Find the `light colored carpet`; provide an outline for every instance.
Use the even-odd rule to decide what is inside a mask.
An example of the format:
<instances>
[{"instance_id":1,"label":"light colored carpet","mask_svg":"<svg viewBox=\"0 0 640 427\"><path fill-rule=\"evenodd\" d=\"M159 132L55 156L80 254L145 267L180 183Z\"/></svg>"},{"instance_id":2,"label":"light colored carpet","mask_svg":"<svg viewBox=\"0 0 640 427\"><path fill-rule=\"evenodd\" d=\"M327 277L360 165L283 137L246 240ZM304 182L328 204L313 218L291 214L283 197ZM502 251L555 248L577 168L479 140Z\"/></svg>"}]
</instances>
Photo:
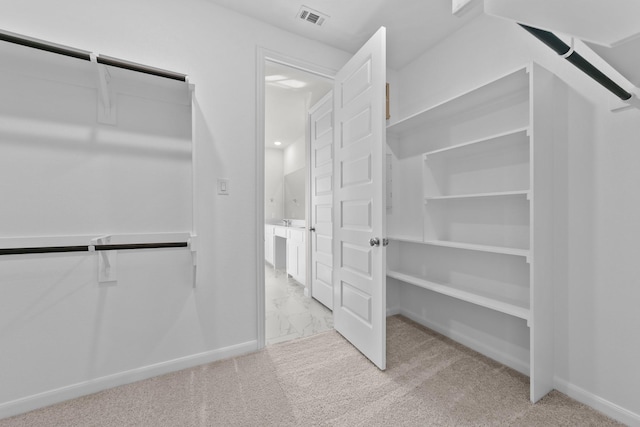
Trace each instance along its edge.
<instances>
[{"instance_id":1,"label":"light colored carpet","mask_svg":"<svg viewBox=\"0 0 640 427\"><path fill-rule=\"evenodd\" d=\"M619 424L590 408L554 391L533 406L528 399L528 378L402 317L388 317L387 371L380 371L334 331L271 346L260 352L225 360L119 387L0 421L0 427L29 426L381 426L606 426Z\"/></svg>"}]
</instances>

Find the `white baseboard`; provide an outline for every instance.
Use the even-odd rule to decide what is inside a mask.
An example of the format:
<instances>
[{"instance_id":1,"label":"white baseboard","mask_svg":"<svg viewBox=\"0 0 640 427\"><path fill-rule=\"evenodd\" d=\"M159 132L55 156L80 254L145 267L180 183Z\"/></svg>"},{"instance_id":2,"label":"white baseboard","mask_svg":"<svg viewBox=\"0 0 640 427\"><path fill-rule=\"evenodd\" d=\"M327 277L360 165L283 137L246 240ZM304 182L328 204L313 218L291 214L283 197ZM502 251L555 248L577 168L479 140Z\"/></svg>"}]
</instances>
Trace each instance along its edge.
<instances>
[{"instance_id":1,"label":"white baseboard","mask_svg":"<svg viewBox=\"0 0 640 427\"><path fill-rule=\"evenodd\" d=\"M386 312L386 316L388 317L396 315L401 314L401 311L399 307L388 307Z\"/></svg>"},{"instance_id":2,"label":"white baseboard","mask_svg":"<svg viewBox=\"0 0 640 427\"><path fill-rule=\"evenodd\" d=\"M601 412L606 415L618 421L630 426L640 426L640 415L630 411L618 405L577 386L561 378L554 377L554 388L572 398Z\"/></svg>"},{"instance_id":3,"label":"white baseboard","mask_svg":"<svg viewBox=\"0 0 640 427\"><path fill-rule=\"evenodd\" d=\"M433 322L406 310L400 309L398 313L416 322L474 350L511 368L525 375L529 376L529 366L526 362L519 360L508 354L498 351L494 348L486 345L479 341L459 332L452 331L448 328L440 324Z\"/></svg>"},{"instance_id":4,"label":"white baseboard","mask_svg":"<svg viewBox=\"0 0 640 427\"><path fill-rule=\"evenodd\" d=\"M249 341L244 343L215 350L196 354L168 361L142 367L102 377L40 393L0 404L0 419L16 415L71 399L76 398L111 388L165 374L235 356L252 352L257 350L257 341Z\"/></svg>"}]
</instances>

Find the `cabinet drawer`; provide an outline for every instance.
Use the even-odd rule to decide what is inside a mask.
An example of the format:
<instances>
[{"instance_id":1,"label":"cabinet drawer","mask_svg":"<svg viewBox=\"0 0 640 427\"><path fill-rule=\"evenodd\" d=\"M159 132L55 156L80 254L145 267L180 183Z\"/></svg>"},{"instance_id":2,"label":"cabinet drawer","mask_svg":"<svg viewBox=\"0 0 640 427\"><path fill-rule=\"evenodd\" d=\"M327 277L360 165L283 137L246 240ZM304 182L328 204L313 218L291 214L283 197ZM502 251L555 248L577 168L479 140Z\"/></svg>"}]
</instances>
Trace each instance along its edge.
<instances>
[{"instance_id":1,"label":"cabinet drawer","mask_svg":"<svg viewBox=\"0 0 640 427\"><path fill-rule=\"evenodd\" d=\"M289 229L289 234L288 238L292 240L293 242L297 242L301 243L304 242L304 230L299 230Z\"/></svg>"},{"instance_id":2,"label":"cabinet drawer","mask_svg":"<svg viewBox=\"0 0 640 427\"><path fill-rule=\"evenodd\" d=\"M275 236L284 237L282 238L287 238L287 228L283 227L274 227L274 232Z\"/></svg>"}]
</instances>

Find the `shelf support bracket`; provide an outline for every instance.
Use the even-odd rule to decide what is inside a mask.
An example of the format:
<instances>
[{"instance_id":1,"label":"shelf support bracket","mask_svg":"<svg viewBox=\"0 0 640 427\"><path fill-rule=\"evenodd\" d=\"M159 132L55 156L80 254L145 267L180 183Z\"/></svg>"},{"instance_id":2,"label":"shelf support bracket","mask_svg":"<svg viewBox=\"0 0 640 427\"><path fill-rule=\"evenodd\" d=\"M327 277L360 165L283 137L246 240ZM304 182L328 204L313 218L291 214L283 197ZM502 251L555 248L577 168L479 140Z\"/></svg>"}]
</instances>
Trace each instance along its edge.
<instances>
[{"instance_id":1,"label":"shelf support bracket","mask_svg":"<svg viewBox=\"0 0 640 427\"><path fill-rule=\"evenodd\" d=\"M117 281L117 250L101 250L98 256L98 283L113 282ZM89 247L89 252L95 252L95 245L105 245L111 243L111 235L106 235L104 236L98 237L91 240Z\"/></svg>"},{"instance_id":2,"label":"shelf support bracket","mask_svg":"<svg viewBox=\"0 0 640 427\"><path fill-rule=\"evenodd\" d=\"M97 121L103 124L116 125L117 123L116 106L114 101L116 96L111 92L109 86L111 78L106 66L97 62L97 55L93 53L90 54L91 60L96 66L98 78L98 93L97 116Z\"/></svg>"},{"instance_id":3,"label":"shelf support bracket","mask_svg":"<svg viewBox=\"0 0 640 427\"><path fill-rule=\"evenodd\" d=\"M193 271L192 284L193 288L196 288L197 282L197 239L198 241L197 235L192 234L188 241L188 245L192 255L192 261Z\"/></svg>"}]
</instances>

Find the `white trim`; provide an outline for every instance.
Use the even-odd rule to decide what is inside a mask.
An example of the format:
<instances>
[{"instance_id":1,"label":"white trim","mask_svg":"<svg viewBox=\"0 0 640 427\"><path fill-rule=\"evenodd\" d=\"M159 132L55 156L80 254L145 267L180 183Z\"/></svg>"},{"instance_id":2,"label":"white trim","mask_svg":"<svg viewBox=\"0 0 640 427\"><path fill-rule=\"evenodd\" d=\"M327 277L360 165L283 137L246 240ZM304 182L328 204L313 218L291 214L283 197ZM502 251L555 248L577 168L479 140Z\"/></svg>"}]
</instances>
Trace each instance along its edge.
<instances>
[{"instance_id":1,"label":"white trim","mask_svg":"<svg viewBox=\"0 0 640 427\"><path fill-rule=\"evenodd\" d=\"M264 71L267 52L264 48L258 47L256 53L256 161L255 169L256 173L256 219L256 328L257 346L259 350L266 346L265 297L265 266L264 242L265 236L264 212L265 158L265 149L264 145L265 135L265 96Z\"/></svg>"},{"instance_id":2,"label":"white trim","mask_svg":"<svg viewBox=\"0 0 640 427\"><path fill-rule=\"evenodd\" d=\"M265 90L264 75L265 61L273 62L291 67L333 80L337 70L324 67L320 65L308 62L259 46L256 52L256 163L255 167L256 173L256 292L256 315L257 345L258 349L264 348L266 344L265 306L264 241L264 190L265 172L264 168L265 148L264 142L265 138Z\"/></svg>"},{"instance_id":3,"label":"white trim","mask_svg":"<svg viewBox=\"0 0 640 427\"><path fill-rule=\"evenodd\" d=\"M118 386L135 382L165 374L231 357L237 356L255 351L257 347L256 340L243 343L211 351L196 354L134 369L62 387L0 404L0 419L16 415L36 409L94 393Z\"/></svg>"},{"instance_id":4,"label":"white trim","mask_svg":"<svg viewBox=\"0 0 640 427\"><path fill-rule=\"evenodd\" d=\"M309 229L316 226L311 221L313 217L312 213L314 209L313 205L312 184L313 175L312 166L312 149L311 145L312 131L312 116L327 100L333 96L333 90L331 90L326 94L312 106L308 108L306 120L306 165L307 169L306 180L306 199L307 207L305 216L307 233L306 234L306 283L304 295L311 298L313 294L313 260L312 256L313 252L313 234Z\"/></svg>"},{"instance_id":5,"label":"white trim","mask_svg":"<svg viewBox=\"0 0 640 427\"><path fill-rule=\"evenodd\" d=\"M404 309L400 308L399 313L404 316L457 342L507 366L529 377L529 364L504 352L498 351L494 348L466 335L459 332L453 331L449 328L437 323L428 320Z\"/></svg>"},{"instance_id":6,"label":"white trim","mask_svg":"<svg viewBox=\"0 0 640 427\"><path fill-rule=\"evenodd\" d=\"M386 314L387 318L388 317L401 314L401 309L398 307L387 307ZM410 316L405 316L408 317Z\"/></svg>"},{"instance_id":7,"label":"white trim","mask_svg":"<svg viewBox=\"0 0 640 427\"><path fill-rule=\"evenodd\" d=\"M569 382L564 379L554 376L554 388L572 398L601 412L606 415L618 421L630 426L640 426L640 414L637 414L618 405Z\"/></svg>"}]
</instances>

